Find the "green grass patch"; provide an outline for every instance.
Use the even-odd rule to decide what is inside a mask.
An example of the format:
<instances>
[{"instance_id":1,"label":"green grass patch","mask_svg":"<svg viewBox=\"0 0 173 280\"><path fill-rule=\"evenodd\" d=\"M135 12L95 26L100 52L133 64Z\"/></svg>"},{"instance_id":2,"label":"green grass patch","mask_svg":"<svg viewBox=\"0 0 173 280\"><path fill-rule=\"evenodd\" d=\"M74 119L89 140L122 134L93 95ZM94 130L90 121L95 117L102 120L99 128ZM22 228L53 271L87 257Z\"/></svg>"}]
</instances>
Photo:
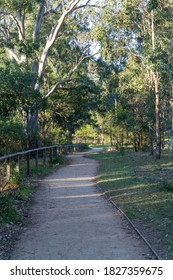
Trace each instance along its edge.
<instances>
[{"instance_id":1,"label":"green grass patch","mask_svg":"<svg viewBox=\"0 0 173 280\"><path fill-rule=\"evenodd\" d=\"M143 152L135 153L131 151L123 151L123 154L121 151L96 153L91 154L90 157L97 159L100 163L98 180L98 184L109 198L111 198L124 212L149 241L160 256L165 259L173 259L173 208L173 159L169 152L164 152L160 161L155 161L155 157L150 157L147 153Z\"/></svg>"}]
</instances>

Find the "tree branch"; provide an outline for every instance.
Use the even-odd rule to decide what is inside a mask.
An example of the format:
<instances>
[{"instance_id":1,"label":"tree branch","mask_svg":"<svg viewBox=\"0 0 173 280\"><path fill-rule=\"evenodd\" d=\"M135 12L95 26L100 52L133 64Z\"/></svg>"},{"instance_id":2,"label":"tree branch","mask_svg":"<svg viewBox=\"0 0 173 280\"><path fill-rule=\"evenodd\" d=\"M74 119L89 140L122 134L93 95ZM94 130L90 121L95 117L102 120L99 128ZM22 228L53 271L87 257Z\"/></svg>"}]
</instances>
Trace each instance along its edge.
<instances>
[{"instance_id":1,"label":"tree branch","mask_svg":"<svg viewBox=\"0 0 173 280\"><path fill-rule=\"evenodd\" d=\"M41 27L42 21L46 8L46 1L43 1L40 5L40 6L35 22L33 34L33 41L35 44L38 40L39 42Z\"/></svg>"},{"instance_id":2,"label":"tree branch","mask_svg":"<svg viewBox=\"0 0 173 280\"><path fill-rule=\"evenodd\" d=\"M56 90L60 87L61 87L62 84L68 83L72 81L68 76L67 78L61 81L56 83L48 92L45 96L47 98Z\"/></svg>"},{"instance_id":3,"label":"tree branch","mask_svg":"<svg viewBox=\"0 0 173 280\"><path fill-rule=\"evenodd\" d=\"M90 58L98 54L98 52L90 55L84 55L86 56L82 55L82 56L79 60L78 62L71 71L66 79L62 80L61 81L56 83L48 92L45 96L47 98L55 91L60 88L62 88L61 85L63 85L63 84L71 82L72 80L71 78L74 73L82 62L84 60L88 58Z\"/></svg>"},{"instance_id":4,"label":"tree branch","mask_svg":"<svg viewBox=\"0 0 173 280\"><path fill-rule=\"evenodd\" d=\"M49 15L51 13L58 14L59 7L60 9L62 7L62 3L59 3L55 9L52 9L52 8L48 11L45 12L44 15L45 16Z\"/></svg>"},{"instance_id":5,"label":"tree branch","mask_svg":"<svg viewBox=\"0 0 173 280\"><path fill-rule=\"evenodd\" d=\"M59 19L58 23L55 26L52 30L48 38L45 46L42 53L39 65L38 72L38 77L41 78L43 74L44 68L48 53L56 39L60 29L62 25L63 24L66 17L69 13L73 11L73 10L80 1L81 0L75 0L70 2L68 7L63 13ZM39 83L37 82L35 86L35 89L38 89L39 87Z\"/></svg>"},{"instance_id":6,"label":"tree branch","mask_svg":"<svg viewBox=\"0 0 173 280\"><path fill-rule=\"evenodd\" d=\"M24 13L23 15L19 13L18 13L16 17L10 14L10 16L14 21L15 22L18 29L19 40L22 41L24 40L25 36L25 32L24 21L25 17Z\"/></svg>"},{"instance_id":7,"label":"tree branch","mask_svg":"<svg viewBox=\"0 0 173 280\"><path fill-rule=\"evenodd\" d=\"M20 63L24 62L24 58L22 57L20 60L15 53L13 53L15 52L10 49L6 48L6 50L7 50L9 54L11 59L14 59L18 64L22 64Z\"/></svg>"}]
</instances>

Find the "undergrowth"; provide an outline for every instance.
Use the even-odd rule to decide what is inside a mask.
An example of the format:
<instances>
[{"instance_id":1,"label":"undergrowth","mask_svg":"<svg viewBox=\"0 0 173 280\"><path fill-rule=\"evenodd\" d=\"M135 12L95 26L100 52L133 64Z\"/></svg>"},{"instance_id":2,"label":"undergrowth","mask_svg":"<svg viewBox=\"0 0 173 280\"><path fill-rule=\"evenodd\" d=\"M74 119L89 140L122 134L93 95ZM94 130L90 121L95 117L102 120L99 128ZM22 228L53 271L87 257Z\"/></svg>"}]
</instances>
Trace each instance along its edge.
<instances>
[{"instance_id":1,"label":"undergrowth","mask_svg":"<svg viewBox=\"0 0 173 280\"><path fill-rule=\"evenodd\" d=\"M23 204L28 201L32 194L35 188L32 182L33 180L49 174L54 171L56 167L63 164L67 162L63 155L58 155L53 158L51 162L45 167L43 163L43 160L39 159L39 167L36 171L35 165L35 161L33 158L30 162L31 176L26 179L26 165L22 161L20 168L20 173L14 168L12 172L12 176L9 179L0 190L0 226L7 223L21 223L21 218L20 203L23 209Z\"/></svg>"}]
</instances>

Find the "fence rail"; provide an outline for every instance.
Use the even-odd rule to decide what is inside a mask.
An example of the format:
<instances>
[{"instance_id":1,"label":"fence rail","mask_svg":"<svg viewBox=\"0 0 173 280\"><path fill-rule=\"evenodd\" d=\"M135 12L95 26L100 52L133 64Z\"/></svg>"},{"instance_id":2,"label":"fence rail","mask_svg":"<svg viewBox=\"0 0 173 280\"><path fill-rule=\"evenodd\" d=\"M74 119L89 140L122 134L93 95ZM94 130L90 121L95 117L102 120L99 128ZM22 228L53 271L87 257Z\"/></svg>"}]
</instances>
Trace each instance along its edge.
<instances>
[{"instance_id":1,"label":"fence rail","mask_svg":"<svg viewBox=\"0 0 173 280\"><path fill-rule=\"evenodd\" d=\"M81 151L82 147L82 144L78 143L80 144L57 145L51 146L34 149L24 151L6 155L1 157L0 158L0 184L1 186L3 181L8 181L12 173L11 165L13 161L13 163L17 172L20 172L20 164L23 159L26 163L26 175L29 176L31 175L31 166L30 168L31 159L35 159L35 169L38 170L39 168L39 158L42 158L44 168L46 164L48 156L51 163L55 157L56 158L58 154L64 154L73 152L77 151Z\"/></svg>"}]
</instances>

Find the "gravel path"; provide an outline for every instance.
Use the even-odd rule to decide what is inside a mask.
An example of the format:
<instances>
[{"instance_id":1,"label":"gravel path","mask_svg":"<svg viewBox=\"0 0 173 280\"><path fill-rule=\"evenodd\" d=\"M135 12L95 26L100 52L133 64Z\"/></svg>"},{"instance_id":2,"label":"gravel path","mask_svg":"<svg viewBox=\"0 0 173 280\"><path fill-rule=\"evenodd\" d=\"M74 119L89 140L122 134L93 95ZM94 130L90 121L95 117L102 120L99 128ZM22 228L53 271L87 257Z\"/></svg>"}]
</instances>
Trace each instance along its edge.
<instances>
[{"instance_id":1,"label":"gravel path","mask_svg":"<svg viewBox=\"0 0 173 280\"><path fill-rule=\"evenodd\" d=\"M98 165L97 161L83 157L81 153L68 156L70 159L70 164L60 168L53 174L48 176L44 179L39 181L39 186L34 199L29 215L28 224L16 242L11 255L11 259L54 260L84 260L89 259L94 260L133 259L131 260L152 258L150 251L144 243L138 236L127 222L119 213L102 195L96 186L95 182Z\"/></svg>"}]
</instances>

